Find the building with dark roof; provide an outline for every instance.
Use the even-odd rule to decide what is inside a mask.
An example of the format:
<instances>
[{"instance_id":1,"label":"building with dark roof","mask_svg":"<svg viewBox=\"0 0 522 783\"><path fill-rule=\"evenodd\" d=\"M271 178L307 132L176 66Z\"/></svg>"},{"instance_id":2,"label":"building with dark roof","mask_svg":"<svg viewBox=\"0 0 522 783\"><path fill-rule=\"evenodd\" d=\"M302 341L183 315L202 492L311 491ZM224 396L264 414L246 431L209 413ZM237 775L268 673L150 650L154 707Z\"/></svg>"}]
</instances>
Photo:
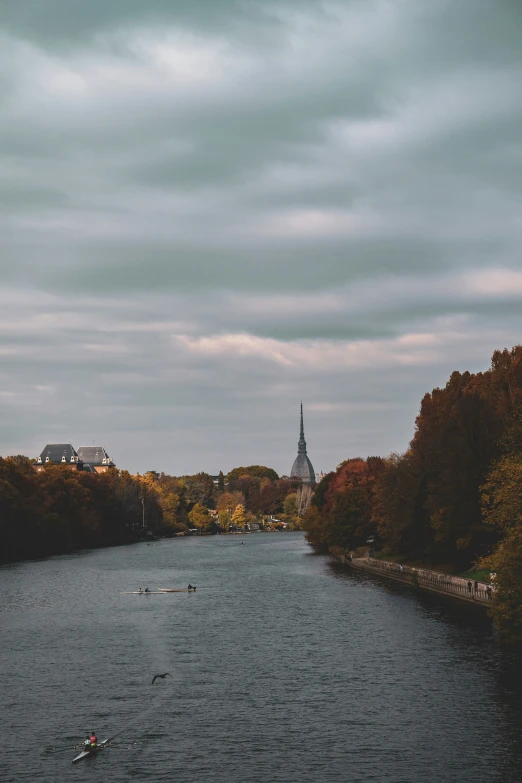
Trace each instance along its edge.
<instances>
[{"instance_id":1,"label":"building with dark roof","mask_svg":"<svg viewBox=\"0 0 522 783\"><path fill-rule=\"evenodd\" d=\"M300 437L298 443L298 453L291 470L290 474L291 478L299 478L303 484L315 484L315 473L311 462L307 455L306 442L304 436L303 413L303 406L301 401L300 432Z\"/></svg>"},{"instance_id":2,"label":"building with dark roof","mask_svg":"<svg viewBox=\"0 0 522 783\"><path fill-rule=\"evenodd\" d=\"M101 446L87 446L78 448L78 455L85 467L93 472L100 473L106 472L111 467L115 467L115 463L111 459L104 448Z\"/></svg>"},{"instance_id":3,"label":"building with dark roof","mask_svg":"<svg viewBox=\"0 0 522 783\"><path fill-rule=\"evenodd\" d=\"M47 444L37 459L34 465L35 471L40 471L44 469L46 464L59 464L66 465L72 470L83 470L83 464L77 453L71 444Z\"/></svg>"}]
</instances>

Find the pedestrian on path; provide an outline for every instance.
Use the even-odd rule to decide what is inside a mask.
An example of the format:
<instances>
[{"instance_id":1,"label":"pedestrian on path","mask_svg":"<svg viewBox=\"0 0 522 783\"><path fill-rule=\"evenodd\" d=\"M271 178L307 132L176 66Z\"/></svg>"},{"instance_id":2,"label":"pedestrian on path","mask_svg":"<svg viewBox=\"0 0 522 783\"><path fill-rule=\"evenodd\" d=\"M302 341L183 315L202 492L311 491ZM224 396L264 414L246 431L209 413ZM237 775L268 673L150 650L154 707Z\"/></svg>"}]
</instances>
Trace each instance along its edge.
<instances>
[{"instance_id":1,"label":"pedestrian on path","mask_svg":"<svg viewBox=\"0 0 522 783\"><path fill-rule=\"evenodd\" d=\"M468 581L467 585L468 593L472 594L472 582L470 581Z\"/></svg>"}]
</instances>

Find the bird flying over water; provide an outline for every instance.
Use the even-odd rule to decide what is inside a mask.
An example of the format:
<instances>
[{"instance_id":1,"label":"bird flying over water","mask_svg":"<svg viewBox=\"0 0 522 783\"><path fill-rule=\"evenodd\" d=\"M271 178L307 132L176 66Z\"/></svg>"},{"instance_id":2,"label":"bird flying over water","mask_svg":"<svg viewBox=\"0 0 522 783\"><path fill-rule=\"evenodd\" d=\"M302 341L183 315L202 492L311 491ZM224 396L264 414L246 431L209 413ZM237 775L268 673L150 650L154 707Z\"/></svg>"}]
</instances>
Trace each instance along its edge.
<instances>
[{"instance_id":1,"label":"bird flying over water","mask_svg":"<svg viewBox=\"0 0 522 783\"><path fill-rule=\"evenodd\" d=\"M152 684L154 684L154 683L157 678L161 678L163 679L167 676L173 677L172 676L169 672L162 674L158 674L153 677Z\"/></svg>"}]
</instances>

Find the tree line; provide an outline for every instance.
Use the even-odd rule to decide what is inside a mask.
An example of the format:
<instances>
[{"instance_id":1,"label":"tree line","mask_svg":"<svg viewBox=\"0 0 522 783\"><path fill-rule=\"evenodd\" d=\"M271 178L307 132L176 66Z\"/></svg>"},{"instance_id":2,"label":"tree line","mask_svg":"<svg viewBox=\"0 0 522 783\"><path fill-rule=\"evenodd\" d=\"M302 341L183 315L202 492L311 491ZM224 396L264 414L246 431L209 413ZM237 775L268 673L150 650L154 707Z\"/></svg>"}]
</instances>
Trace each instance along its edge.
<instances>
[{"instance_id":1,"label":"tree line","mask_svg":"<svg viewBox=\"0 0 522 783\"><path fill-rule=\"evenodd\" d=\"M424 396L415 424L414 436L406 453L388 456L350 459L340 464L336 471L326 475L317 488L303 523L309 541L317 547L340 547L353 550L373 540L372 547L411 563L421 563L457 573L472 568L487 567L496 573L493 611L497 627L506 638L522 639L522 345L494 352L490 369L480 373L453 372L444 388L437 388Z\"/></svg>"},{"instance_id":2,"label":"tree line","mask_svg":"<svg viewBox=\"0 0 522 783\"><path fill-rule=\"evenodd\" d=\"M43 557L83 548L124 543L149 535L168 536L187 534L193 528L214 532L247 528L250 523L274 515L291 527L297 527L311 497L311 490L303 488L294 480L279 477L272 469L259 465L235 468L226 476L221 472L216 486L212 477L205 472L178 477L152 471L132 476L128 471L112 468L101 474L70 470L67 465L47 464L42 471L36 472L30 459L23 456L0 458L0 562Z\"/></svg>"}]
</instances>

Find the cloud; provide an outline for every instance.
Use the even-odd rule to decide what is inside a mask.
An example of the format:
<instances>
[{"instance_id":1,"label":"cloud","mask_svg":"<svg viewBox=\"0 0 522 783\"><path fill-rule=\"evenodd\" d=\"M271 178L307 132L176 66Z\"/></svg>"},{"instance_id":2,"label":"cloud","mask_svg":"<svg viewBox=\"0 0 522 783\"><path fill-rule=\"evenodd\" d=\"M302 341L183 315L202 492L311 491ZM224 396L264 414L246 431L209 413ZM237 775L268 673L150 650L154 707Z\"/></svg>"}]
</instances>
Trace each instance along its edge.
<instances>
[{"instance_id":1,"label":"cloud","mask_svg":"<svg viewBox=\"0 0 522 783\"><path fill-rule=\"evenodd\" d=\"M357 368L373 366L385 368L390 365L419 365L432 363L436 357L432 349L439 341L431 334L413 335L405 335L397 340L384 342L370 341L333 343L325 341L295 342L286 342L244 334L230 334L215 337L202 337L193 339L182 336L177 337L177 342L190 353L206 356L235 356L266 360L287 367L306 367L318 371L339 370L339 368ZM447 337L453 339L458 336L452 334Z\"/></svg>"},{"instance_id":2,"label":"cloud","mask_svg":"<svg viewBox=\"0 0 522 783\"><path fill-rule=\"evenodd\" d=\"M499 268L497 269L487 269L474 272L466 276L464 283L465 289L470 297L478 295L482 297L493 298L514 298L518 300L522 295L522 271L511 269Z\"/></svg>"},{"instance_id":3,"label":"cloud","mask_svg":"<svg viewBox=\"0 0 522 783\"><path fill-rule=\"evenodd\" d=\"M4 0L0 52L2 123L0 129L0 409L6 411L0 433L4 451L39 453L44 439L99 440L127 467L143 470L151 465L178 473L263 461L286 473L294 452L296 402L305 399L311 456L316 448L325 469L356 453L384 453L406 447L422 393L444 383L451 369L486 369L492 350L519 342L522 324L520 182L522 105L521 4L476 0L404 1L214 0L210 3L122 0L103 2Z\"/></svg>"},{"instance_id":4,"label":"cloud","mask_svg":"<svg viewBox=\"0 0 522 783\"><path fill-rule=\"evenodd\" d=\"M279 340L246 334L228 334L192 338L181 334L175 338L177 344L189 354L207 357L235 357L255 361L262 360L288 369L297 368L324 374L353 370L372 369L385 372L391 368L432 366L443 362L453 346L458 345L462 353L475 349L478 337L476 329L466 318L439 319L433 332L404 333L398 337L384 340Z\"/></svg>"}]
</instances>

